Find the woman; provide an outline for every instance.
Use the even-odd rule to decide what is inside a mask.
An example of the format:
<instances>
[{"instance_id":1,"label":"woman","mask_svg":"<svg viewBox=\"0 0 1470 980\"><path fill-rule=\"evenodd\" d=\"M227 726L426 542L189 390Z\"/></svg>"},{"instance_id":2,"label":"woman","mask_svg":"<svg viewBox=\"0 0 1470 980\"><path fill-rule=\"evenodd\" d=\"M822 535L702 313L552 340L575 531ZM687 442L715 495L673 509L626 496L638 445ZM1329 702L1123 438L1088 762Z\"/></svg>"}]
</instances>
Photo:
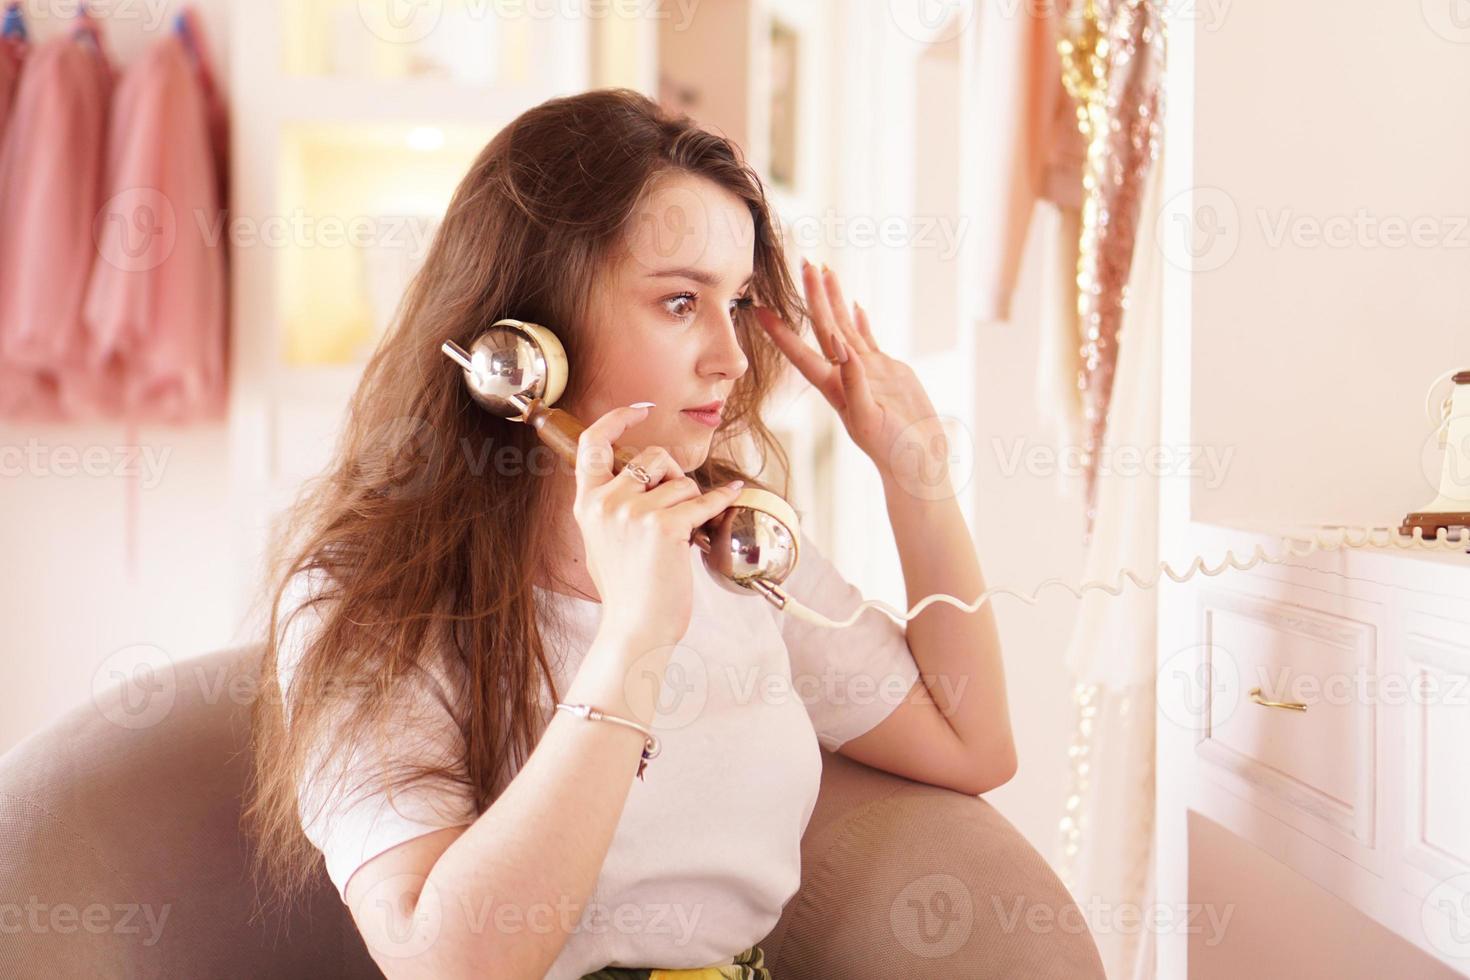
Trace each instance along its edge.
<instances>
[{"instance_id":1,"label":"woman","mask_svg":"<svg viewBox=\"0 0 1470 980\"><path fill-rule=\"evenodd\" d=\"M319 856L387 977L586 977L709 976L770 978L759 946L800 884L799 843L817 797L821 746L917 779L978 793L1007 780L1015 764L990 609L966 617L938 605L904 628L876 613L839 632L814 628L714 582L689 536L728 505L780 448L760 419L761 406L788 358L821 390L882 474L909 587L977 594L984 588L958 507L932 486L933 460L904 450L939 436L932 406L911 370L879 352L864 315L849 316L834 277L802 263L809 309L797 296L759 180L730 144L628 90L602 90L547 102L523 114L488 144L456 190L434 243L353 398L337 460L297 501L276 571L264 677L278 695L256 703L254 777L247 815L259 837L260 869L287 903L310 879ZM530 428L478 409L441 343L469 344L489 323L507 315L549 326L565 344L572 374L560 405L589 424L573 467L555 461ZM823 613L846 615L860 598L804 535L788 591ZM557 703L592 705L629 724L580 717ZM612 473L612 446L634 447L637 465ZM821 355L790 325L815 323ZM657 758L643 758L650 729L661 741Z\"/></svg>"}]
</instances>

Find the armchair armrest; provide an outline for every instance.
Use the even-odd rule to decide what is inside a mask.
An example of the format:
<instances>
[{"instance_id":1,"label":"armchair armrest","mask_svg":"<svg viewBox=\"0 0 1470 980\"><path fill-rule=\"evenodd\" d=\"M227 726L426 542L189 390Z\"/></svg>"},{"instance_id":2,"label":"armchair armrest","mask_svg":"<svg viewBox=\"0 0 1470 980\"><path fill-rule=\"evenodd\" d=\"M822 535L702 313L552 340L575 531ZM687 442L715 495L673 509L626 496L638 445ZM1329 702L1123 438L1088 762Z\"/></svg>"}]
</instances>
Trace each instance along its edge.
<instances>
[{"instance_id":1,"label":"armchair armrest","mask_svg":"<svg viewBox=\"0 0 1470 980\"><path fill-rule=\"evenodd\" d=\"M770 935L761 944L775 977L837 977L854 980L915 976L1065 978L1104 978L1101 961L1080 909L1050 867L1020 833L983 799L898 777L823 750L822 790L802 842L802 883Z\"/></svg>"}]
</instances>

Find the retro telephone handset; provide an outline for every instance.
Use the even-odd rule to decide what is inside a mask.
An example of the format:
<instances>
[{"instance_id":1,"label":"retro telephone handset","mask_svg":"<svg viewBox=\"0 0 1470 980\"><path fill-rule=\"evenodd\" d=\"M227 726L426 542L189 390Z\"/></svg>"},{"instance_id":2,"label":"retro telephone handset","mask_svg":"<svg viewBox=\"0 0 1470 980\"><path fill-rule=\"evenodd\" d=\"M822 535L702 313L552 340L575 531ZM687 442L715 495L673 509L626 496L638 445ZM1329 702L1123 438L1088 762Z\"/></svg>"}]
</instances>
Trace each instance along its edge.
<instances>
[{"instance_id":1,"label":"retro telephone handset","mask_svg":"<svg viewBox=\"0 0 1470 980\"><path fill-rule=\"evenodd\" d=\"M568 360L563 346L550 328L506 317L495 322L465 349L453 341L444 341L440 350L461 365L472 398L495 415L532 425L542 440L567 462L575 464L579 436L586 426L566 411L551 407L563 394L568 380ZM782 497L759 488L743 488L727 509L695 531L690 540L703 551L705 564L719 583L734 592L760 594L779 609L795 603L779 586L795 568L799 555L799 522L795 511ZM625 447L615 447L613 470L618 472L633 459L636 453Z\"/></svg>"},{"instance_id":2,"label":"retro telephone handset","mask_svg":"<svg viewBox=\"0 0 1470 980\"><path fill-rule=\"evenodd\" d=\"M1309 535L1282 535L1287 552L1269 557L1258 544L1244 564L1229 548L1220 564L1208 568L1197 555L1182 576L1167 562L1160 562L1149 578L1142 579L1130 569L1122 569L1112 582L1090 580L1077 587L1057 578L1040 583L1029 596L1005 587L988 588L970 604L948 594L931 594L904 613L878 600L864 600L845 620L835 621L801 604L779 587L797 566L800 529L795 511L778 495L756 488L743 489L729 508L694 532L690 541L702 549L706 565L721 585L737 593L754 592L795 617L819 626L838 628L849 626L870 606L901 623L911 619L933 602L946 602L966 612L975 612L992 596L1004 593L1035 605L1042 588L1057 583L1079 598L1089 589L1120 595L1124 576L1141 588L1152 588L1164 574L1179 583L1200 572L1213 577L1228 567L1245 571L1262 562L1279 564L1321 549L1373 546L1461 548L1470 524L1470 372L1451 372L1456 387L1443 406L1435 429L1446 450L1439 495L1421 511L1410 513L1400 527L1342 528L1330 539L1317 530ZM544 326L508 318L496 321L465 349L453 341L445 341L440 349L462 367L472 398L496 415L532 425L545 442L568 462L575 462L579 436L585 426L568 412L550 407L564 392L568 376L567 354L553 332ZM630 463L635 453L623 447L614 448L615 471ZM1432 393L1445 374L1429 388Z\"/></svg>"}]
</instances>

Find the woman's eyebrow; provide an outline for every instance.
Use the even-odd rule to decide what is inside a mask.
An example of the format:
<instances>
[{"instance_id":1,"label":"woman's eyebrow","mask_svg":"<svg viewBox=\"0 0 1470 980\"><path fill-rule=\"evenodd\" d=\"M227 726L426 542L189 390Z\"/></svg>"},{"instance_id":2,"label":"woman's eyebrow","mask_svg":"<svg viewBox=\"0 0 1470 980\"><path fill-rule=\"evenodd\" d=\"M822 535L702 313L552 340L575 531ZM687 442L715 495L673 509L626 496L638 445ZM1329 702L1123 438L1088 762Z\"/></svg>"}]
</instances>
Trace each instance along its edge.
<instances>
[{"instance_id":1,"label":"woman's eyebrow","mask_svg":"<svg viewBox=\"0 0 1470 980\"><path fill-rule=\"evenodd\" d=\"M677 268L679 269L662 270L649 273L649 278L687 278L707 287L713 287L719 283L718 277L713 274L697 268ZM753 273L741 285L742 289L753 281Z\"/></svg>"}]
</instances>

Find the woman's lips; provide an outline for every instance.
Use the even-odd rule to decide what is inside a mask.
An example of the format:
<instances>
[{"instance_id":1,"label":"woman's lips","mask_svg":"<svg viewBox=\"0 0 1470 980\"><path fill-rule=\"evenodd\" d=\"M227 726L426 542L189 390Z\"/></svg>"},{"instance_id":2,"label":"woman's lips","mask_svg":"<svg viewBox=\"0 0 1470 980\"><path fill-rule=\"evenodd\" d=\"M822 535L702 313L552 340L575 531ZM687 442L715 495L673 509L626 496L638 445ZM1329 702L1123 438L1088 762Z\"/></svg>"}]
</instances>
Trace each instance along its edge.
<instances>
[{"instance_id":1,"label":"woman's lips","mask_svg":"<svg viewBox=\"0 0 1470 980\"><path fill-rule=\"evenodd\" d=\"M686 409L681 413L693 419L710 428L716 428L720 425L721 419L721 414L717 411L699 411Z\"/></svg>"}]
</instances>

